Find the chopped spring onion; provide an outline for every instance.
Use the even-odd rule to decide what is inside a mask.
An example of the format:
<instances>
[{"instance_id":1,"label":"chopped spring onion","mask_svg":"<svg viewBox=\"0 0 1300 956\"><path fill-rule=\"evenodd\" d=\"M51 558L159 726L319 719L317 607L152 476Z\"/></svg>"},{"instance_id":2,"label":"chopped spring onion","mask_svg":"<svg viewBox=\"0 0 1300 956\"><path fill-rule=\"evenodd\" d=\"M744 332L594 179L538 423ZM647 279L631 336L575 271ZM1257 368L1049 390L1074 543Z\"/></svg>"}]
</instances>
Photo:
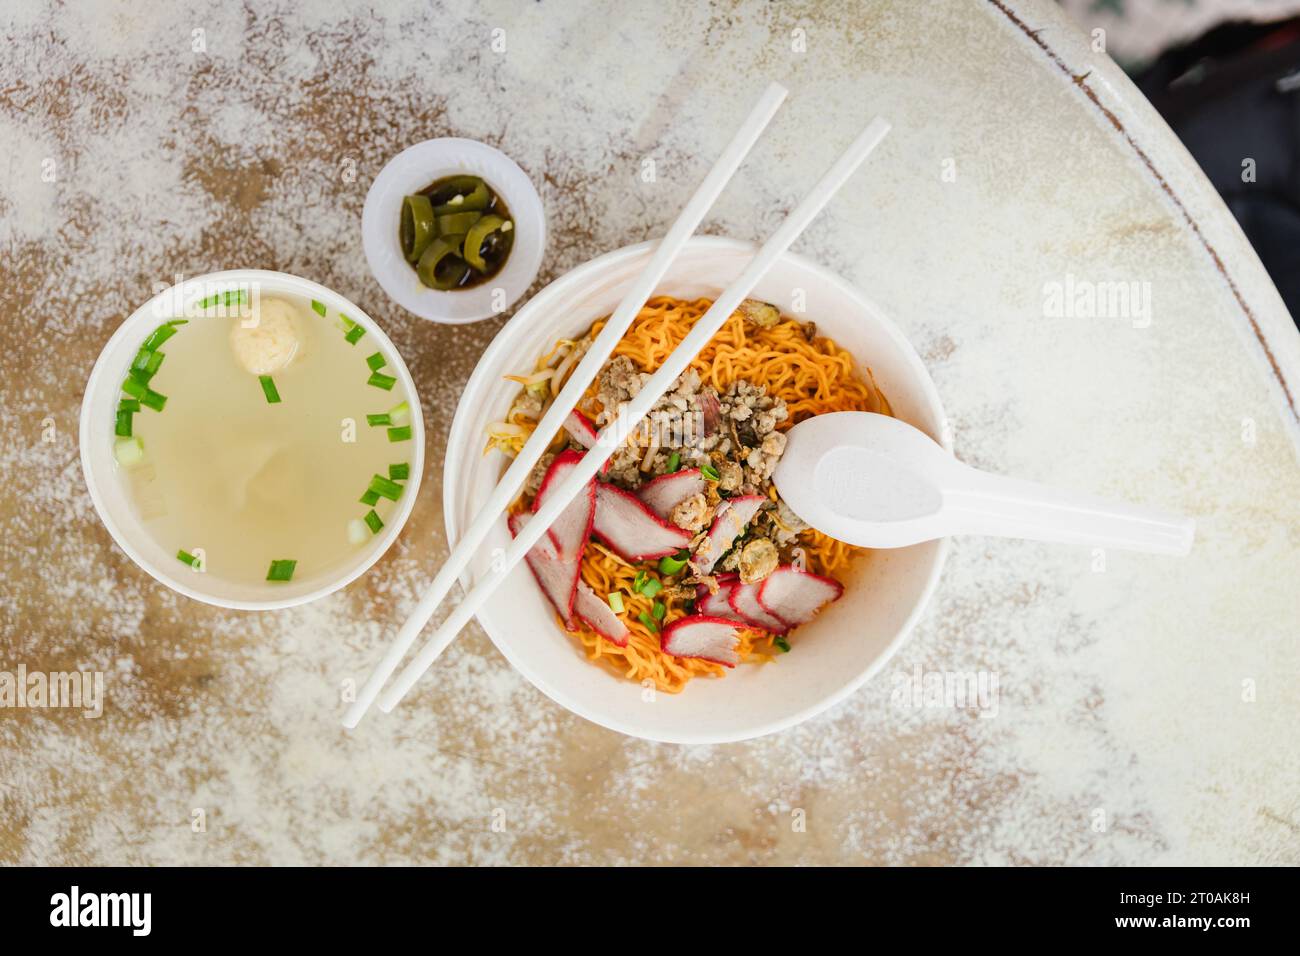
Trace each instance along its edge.
<instances>
[{"instance_id":1,"label":"chopped spring onion","mask_svg":"<svg viewBox=\"0 0 1300 956\"><path fill-rule=\"evenodd\" d=\"M115 425L115 435L122 437L131 437L133 433L133 412L120 409L116 412Z\"/></svg>"},{"instance_id":2,"label":"chopped spring onion","mask_svg":"<svg viewBox=\"0 0 1300 956\"><path fill-rule=\"evenodd\" d=\"M663 590L663 585L657 578L647 577L640 587L640 593L649 598L655 598L658 593Z\"/></svg>"},{"instance_id":3,"label":"chopped spring onion","mask_svg":"<svg viewBox=\"0 0 1300 956\"><path fill-rule=\"evenodd\" d=\"M377 352L367 357L366 362L371 371L376 371L386 365L386 361L381 352Z\"/></svg>"},{"instance_id":4,"label":"chopped spring onion","mask_svg":"<svg viewBox=\"0 0 1300 956\"><path fill-rule=\"evenodd\" d=\"M177 327L170 323L165 323L155 329L145 341L141 347L143 351L155 351L168 339L177 332Z\"/></svg>"},{"instance_id":5,"label":"chopped spring onion","mask_svg":"<svg viewBox=\"0 0 1300 956\"><path fill-rule=\"evenodd\" d=\"M633 590L636 593L640 593L647 576L645 570L639 570L634 577Z\"/></svg>"},{"instance_id":6,"label":"chopped spring onion","mask_svg":"<svg viewBox=\"0 0 1300 956\"><path fill-rule=\"evenodd\" d=\"M283 559L279 560L272 560L268 572L266 580L271 581L281 581L286 582L291 580L296 566L296 559Z\"/></svg>"},{"instance_id":7,"label":"chopped spring onion","mask_svg":"<svg viewBox=\"0 0 1300 956\"><path fill-rule=\"evenodd\" d=\"M178 551L176 556L179 560L192 568L199 564L199 559L194 555L182 549Z\"/></svg>"},{"instance_id":8,"label":"chopped spring onion","mask_svg":"<svg viewBox=\"0 0 1300 956\"><path fill-rule=\"evenodd\" d=\"M139 398L140 403L144 406L152 409L161 412L167 400L166 396L163 395L150 389L146 389L145 395Z\"/></svg>"},{"instance_id":9,"label":"chopped spring onion","mask_svg":"<svg viewBox=\"0 0 1300 956\"><path fill-rule=\"evenodd\" d=\"M225 305L242 304L247 301L247 289L238 289L216 294L205 298L198 303L198 309L205 309L215 305L219 302Z\"/></svg>"},{"instance_id":10,"label":"chopped spring onion","mask_svg":"<svg viewBox=\"0 0 1300 956\"><path fill-rule=\"evenodd\" d=\"M410 440L412 436L412 429L410 425L398 427L390 427L387 431L389 442L398 442Z\"/></svg>"},{"instance_id":11,"label":"chopped spring onion","mask_svg":"<svg viewBox=\"0 0 1300 956\"><path fill-rule=\"evenodd\" d=\"M375 492L371 490L367 490L358 501L368 506L374 506L379 502L380 496Z\"/></svg>"},{"instance_id":12,"label":"chopped spring onion","mask_svg":"<svg viewBox=\"0 0 1300 956\"><path fill-rule=\"evenodd\" d=\"M667 463L667 472L672 473L680 469L681 457L679 452L674 451L670 456Z\"/></svg>"},{"instance_id":13,"label":"chopped spring onion","mask_svg":"<svg viewBox=\"0 0 1300 956\"><path fill-rule=\"evenodd\" d=\"M655 620L663 620L666 614L666 605L662 602L658 601L654 601L652 605L652 615Z\"/></svg>"},{"instance_id":14,"label":"chopped spring onion","mask_svg":"<svg viewBox=\"0 0 1300 956\"><path fill-rule=\"evenodd\" d=\"M344 337L348 343L354 345L365 335L365 329L359 325L355 325L348 330Z\"/></svg>"},{"instance_id":15,"label":"chopped spring onion","mask_svg":"<svg viewBox=\"0 0 1300 956\"><path fill-rule=\"evenodd\" d=\"M368 426L387 426L391 424L391 416L387 413L380 413L376 414L367 414L366 418Z\"/></svg>"},{"instance_id":16,"label":"chopped spring onion","mask_svg":"<svg viewBox=\"0 0 1300 956\"><path fill-rule=\"evenodd\" d=\"M648 629L654 633L659 633L659 628L657 622L647 612L643 611L638 614L638 620Z\"/></svg>"},{"instance_id":17,"label":"chopped spring onion","mask_svg":"<svg viewBox=\"0 0 1300 956\"><path fill-rule=\"evenodd\" d=\"M372 478L369 486L369 490L383 497L389 498L390 500L397 501L402 493L402 486L391 480L380 475L375 474Z\"/></svg>"},{"instance_id":18,"label":"chopped spring onion","mask_svg":"<svg viewBox=\"0 0 1300 956\"><path fill-rule=\"evenodd\" d=\"M165 358L165 353L148 350L141 348L132 363L131 369L134 377L141 378L133 373L141 372L148 377L141 379L146 382L155 374Z\"/></svg>"},{"instance_id":19,"label":"chopped spring onion","mask_svg":"<svg viewBox=\"0 0 1300 956\"><path fill-rule=\"evenodd\" d=\"M139 400L128 398L119 400L118 410L134 413L139 411L140 407Z\"/></svg>"},{"instance_id":20,"label":"chopped spring onion","mask_svg":"<svg viewBox=\"0 0 1300 956\"><path fill-rule=\"evenodd\" d=\"M607 595L608 603L612 610L617 613L622 613L625 609L622 592L616 591Z\"/></svg>"},{"instance_id":21,"label":"chopped spring onion","mask_svg":"<svg viewBox=\"0 0 1300 956\"><path fill-rule=\"evenodd\" d=\"M393 480L405 480L409 478L410 468L409 463L401 463L399 464L391 464L389 467L389 478Z\"/></svg>"},{"instance_id":22,"label":"chopped spring onion","mask_svg":"<svg viewBox=\"0 0 1300 956\"><path fill-rule=\"evenodd\" d=\"M368 380L368 384L386 390L391 390L396 383L396 378L386 375L376 371L373 371Z\"/></svg>"},{"instance_id":23,"label":"chopped spring onion","mask_svg":"<svg viewBox=\"0 0 1300 956\"><path fill-rule=\"evenodd\" d=\"M139 436L117 437L114 444L114 456L119 465L126 467L130 467L140 462L144 458L143 444Z\"/></svg>"},{"instance_id":24,"label":"chopped spring onion","mask_svg":"<svg viewBox=\"0 0 1300 956\"><path fill-rule=\"evenodd\" d=\"M355 545L359 545L369 538L370 534L365 523L362 519L358 519L354 518L349 521L347 527L347 537L350 544Z\"/></svg>"},{"instance_id":25,"label":"chopped spring onion","mask_svg":"<svg viewBox=\"0 0 1300 956\"><path fill-rule=\"evenodd\" d=\"M720 480L720 474L713 465L709 463L706 463L701 466L701 473L707 480L714 481Z\"/></svg>"},{"instance_id":26,"label":"chopped spring onion","mask_svg":"<svg viewBox=\"0 0 1300 956\"><path fill-rule=\"evenodd\" d=\"M376 534L385 526L376 512L372 509L363 517L366 524L370 529L372 533Z\"/></svg>"},{"instance_id":27,"label":"chopped spring onion","mask_svg":"<svg viewBox=\"0 0 1300 956\"><path fill-rule=\"evenodd\" d=\"M790 653L791 647L786 637L778 635L774 640L774 644L784 653Z\"/></svg>"},{"instance_id":28,"label":"chopped spring onion","mask_svg":"<svg viewBox=\"0 0 1300 956\"><path fill-rule=\"evenodd\" d=\"M410 409L408 403L403 401L389 410L388 414L392 425L398 426L406 424L410 421Z\"/></svg>"},{"instance_id":29,"label":"chopped spring onion","mask_svg":"<svg viewBox=\"0 0 1300 956\"><path fill-rule=\"evenodd\" d=\"M326 306L322 303L316 300L311 300L311 309L323 318L326 314Z\"/></svg>"},{"instance_id":30,"label":"chopped spring onion","mask_svg":"<svg viewBox=\"0 0 1300 956\"><path fill-rule=\"evenodd\" d=\"M281 399L272 377L268 375L263 375L258 378L260 383L268 404L280 403Z\"/></svg>"},{"instance_id":31,"label":"chopped spring onion","mask_svg":"<svg viewBox=\"0 0 1300 956\"><path fill-rule=\"evenodd\" d=\"M661 557L658 565L658 569L661 574L668 575L675 575L687 565L689 557L689 552L684 550L674 555Z\"/></svg>"}]
</instances>

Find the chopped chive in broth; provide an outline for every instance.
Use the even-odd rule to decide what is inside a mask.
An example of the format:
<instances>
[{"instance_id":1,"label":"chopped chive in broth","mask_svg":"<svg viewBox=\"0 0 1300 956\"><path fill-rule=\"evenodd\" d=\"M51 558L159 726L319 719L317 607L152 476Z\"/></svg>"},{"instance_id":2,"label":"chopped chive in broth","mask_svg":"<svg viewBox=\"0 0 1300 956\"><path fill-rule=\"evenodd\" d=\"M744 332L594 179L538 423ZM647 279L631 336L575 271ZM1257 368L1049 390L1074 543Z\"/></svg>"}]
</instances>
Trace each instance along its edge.
<instances>
[{"instance_id":1,"label":"chopped chive in broth","mask_svg":"<svg viewBox=\"0 0 1300 956\"><path fill-rule=\"evenodd\" d=\"M115 435L122 437L132 437L132 433L133 427L132 423L133 413L119 408L116 414L115 425Z\"/></svg>"},{"instance_id":2,"label":"chopped chive in broth","mask_svg":"<svg viewBox=\"0 0 1300 956\"><path fill-rule=\"evenodd\" d=\"M380 500L380 496L374 491L368 489L359 499L360 502L368 506L375 506Z\"/></svg>"},{"instance_id":3,"label":"chopped chive in broth","mask_svg":"<svg viewBox=\"0 0 1300 956\"><path fill-rule=\"evenodd\" d=\"M199 559L194 555L183 549L177 552L177 558L182 562L192 568L199 564Z\"/></svg>"},{"instance_id":4,"label":"chopped chive in broth","mask_svg":"<svg viewBox=\"0 0 1300 956\"><path fill-rule=\"evenodd\" d=\"M368 384L385 390L391 390L396 383L396 378L374 371L370 376L368 380Z\"/></svg>"},{"instance_id":5,"label":"chopped chive in broth","mask_svg":"<svg viewBox=\"0 0 1300 956\"><path fill-rule=\"evenodd\" d=\"M297 559L279 559L271 561L266 577L267 581L287 582L292 579L297 563Z\"/></svg>"},{"instance_id":6,"label":"chopped chive in broth","mask_svg":"<svg viewBox=\"0 0 1300 956\"><path fill-rule=\"evenodd\" d=\"M399 500L403 486L385 477L377 474L372 477L368 490L380 496L395 501Z\"/></svg>"},{"instance_id":7,"label":"chopped chive in broth","mask_svg":"<svg viewBox=\"0 0 1300 956\"><path fill-rule=\"evenodd\" d=\"M380 413L376 414L367 414L366 418L368 425L373 427L378 426L387 426L391 424L391 419L389 413Z\"/></svg>"},{"instance_id":8,"label":"chopped chive in broth","mask_svg":"<svg viewBox=\"0 0 1300 956\"><path fill-rule=\"evenodd\" d=\"M376 352L367 357L366 361L368 366L372 371L376 371L384 367L387 363L382 353Z\"/></svg>"},{"instance_id":9,"label":"chopped chive in broth","mask_svg":"<svg viewBox=\"0 0 1300 956\"><path fill-rule=\"evenodd\" d=\"M272 377L268 375L261 375L258 379L268 404L274 404L282 402L277 388Z\"/></svg>"},{"instance_id":10,"label":"chopped chive in broth","mask_svg":"<svg viewBox=\"0 0 1300 956\"><path fill-rule=\"evenodd\" d=\"M389 478L396 481L405 480L409 479L410 468L409 463L400 463L398 464L390 464L389 469Z\"/></svg>"},{"instance_id":11,"label":"chopped chive in broth","mask_svg":"<svg viewBox=\"0 0 1300 956\"><path fill-rule=\"evenodd\" d=\"M407 426L393 427L388 428L387 433L389 442L398 442L410 440L412 436L412 428L408 424Z\"/></svg>"},{"instance_id":12,"label":"chopped chive in broth","mask_svg":"<svg viewBox=\"0 0 1300 956\"><path fill-rule=\"evenodd\" d=\"M364 520L372 533L377 534L384 526L384 524L376 512L372 509L364 516Z\"/></svg>"},{"instance_id":13,"label":"chopped chive in broth","mask_svg":"<svg viewBox=\"0 0 1300 956\"><path fill-rule=\"evenodd\" d=\"M326 306L322 303L316 300L311 300L311 309L323 318L326 314Z\"/></svg>"}]
</instances>

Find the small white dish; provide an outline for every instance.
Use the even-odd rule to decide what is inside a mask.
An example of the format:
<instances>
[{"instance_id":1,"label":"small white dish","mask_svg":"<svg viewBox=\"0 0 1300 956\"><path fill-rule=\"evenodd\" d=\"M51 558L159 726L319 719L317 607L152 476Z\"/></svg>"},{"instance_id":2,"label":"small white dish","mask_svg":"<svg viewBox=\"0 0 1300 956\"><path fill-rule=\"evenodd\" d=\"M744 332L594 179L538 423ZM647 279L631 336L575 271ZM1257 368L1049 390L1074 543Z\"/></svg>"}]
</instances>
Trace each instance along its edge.
<instances>
[{"instance_id":1,"label":"small white dish","mask_svg":"<svg viewBox=\"0 0 1300 956\"><path fill-rule=\"evenodd\" d=\"M739 666L720 680L697 678L680 694L649 693L641 686L589 661L579 644L563 632L526 566L521 563L477 619L504 656L538 688L572 712L613 730L636 737L681 744L712 744L756 737L790 727L842 701L885 665L917 621L934 590L948 550L946 539L870 554L854 563L842 598L799 631L796 650L771 664ZM528 368L561 337L574 337L613 310L653 253L654 243L642 243L599 256L555 280L523 306L490 344L463 391L448 438L444 472L444 510L449 540L454 543L485 501L503 471L504 458L498 451L483 455L485 426L505 414L519 386L502 377ZM806 317L853 355L860 368L869 366L898 417L923 431L951 452L951 439L938 393L921 360L895 324L862 293L825 268L788 252L757 286L752 295L790 312L792 299L806 299ZM716 297L746 266L758 248L750 243L719 237L696 237L687 244L655 292L681 298ZM511 538L502 519L482 547L463 580L467 587L487 572L494 549L507 547Z\"/></svg>"},{"instance_id":2,"label":"small white dish","mask_svg":"<svg viewBox=\"0 0 1300 956\"><path fill-rule=\"evenodd\" d=\"M258 270L232 270L192 278L158 293L124 321L101 351L87 383L80 416L79 442L82 467L94 507L116 543L137 565L165 586L204 603L235 609L268 610L304 604L342 588L368 570L393 543L409 517L417 497L423 471L424 441L422 410L414 382L398 351L372 318L346 298L310 280L278 272ZM313 577L252 585L223 579L214 574L195 572L176 560L175 552L167 550L148 532L116 471L114 456L113 411L121 395L120 386L142 341L162 320L187 313L200 299L229 290L252 287L264 294L285 294L321 302L329 315L344 314L366 331L365 341L387 358L385 372L398 378L411 410L411 472L397 506L379 534L374 535L349 563Z\"/></svg>"},{"instance_id":3,"label":"small white dish","mask_svg":"<svg viewBox=\"0 0 1300 956\"><path fill-rule=\"evenodd\" d=\"M526 293L539 271L546 244L545 211L539 194L526 174L514 161L492 146L463 138L443 138L424 141L399 153L381 171L368 191L362 217L363 246L371 271L386 293L403 308L425 319L446 324L464 324L503 313ZM481 177L503 199L512 217L516 233L513 246L502 270L490 280L468 289L446 291L431 289L422 284L401 250L399 227L403 198L442 178L460 173Z\"/></svg>"}]
</instances>

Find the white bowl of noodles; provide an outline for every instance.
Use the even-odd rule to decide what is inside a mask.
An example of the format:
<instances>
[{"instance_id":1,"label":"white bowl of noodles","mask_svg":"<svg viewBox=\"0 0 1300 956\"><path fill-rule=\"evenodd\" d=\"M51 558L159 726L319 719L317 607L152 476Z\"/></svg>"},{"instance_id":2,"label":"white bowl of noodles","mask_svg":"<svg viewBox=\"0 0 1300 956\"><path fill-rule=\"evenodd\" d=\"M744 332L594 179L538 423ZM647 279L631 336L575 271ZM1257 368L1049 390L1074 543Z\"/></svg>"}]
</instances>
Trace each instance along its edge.
<instances>
[{"instance_id":1,"label":"white bowl of noodles","mask_svg":"<svg viewBox=\"0 0 1300 956\"><path fill-rule=\"evenodd\" d=\"M945 540L890 551L871 552L856 559L843 576L844 595L799 629L796 649L767 663L745 663L725 672L724 679L696 678L679 694L662 693L589 660L584 648L559 626L554 611L524 564L519 565L478 621L509 661L550 698L589 720L628 735L671 743L704 744L742 740L782 730L825 710L851 694L880 669L910 632L934 589L948 550ZM649 259L654 244L642 243L595 258L557 279L519 310L486 351L463 392L449 435L444 474L444 504L449 540L455 542L489 494L507 462L502 452L483 453L488 425L505 417L520 386L504 377L530 368L562 338L575 338L611 312ZM882 311L848 283L807 259L787 253L753 292L753 296L808 321L850 353L858 369L869 369L897 415L948 448L952 447L938 393L916 352ZM724 238L697 237L688 244L655 292L683 299L713 298L738 275L757 249L753 244ZM494 549L506 547L510 536L503 518L466 574L467 585L487 572Z\"/></svg>"}]
</instances>

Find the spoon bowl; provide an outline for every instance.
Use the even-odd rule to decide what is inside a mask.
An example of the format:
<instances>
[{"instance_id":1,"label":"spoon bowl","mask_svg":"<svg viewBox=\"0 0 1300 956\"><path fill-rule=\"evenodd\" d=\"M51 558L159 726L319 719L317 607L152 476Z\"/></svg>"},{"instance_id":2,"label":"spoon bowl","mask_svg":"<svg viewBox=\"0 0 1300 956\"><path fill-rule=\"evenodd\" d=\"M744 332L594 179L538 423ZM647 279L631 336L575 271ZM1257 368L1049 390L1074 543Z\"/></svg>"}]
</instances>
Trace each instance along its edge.
<instances>
[{"instance_id":1,"label":"spoon bowl","mask_svg":"<svg viewBox=\"0 0 1300 956\"><path fill-rule=\"evenodd\" d=\"M963 464L917 428L890 416L861 412L840 412L808 418L787 432L787 446L772 477L782 498L807 524L844 542L870 548L897 548L956 534L977 534L1117 548L1175 555L1187 555L1194 537L1194 522L1188 518L982 472Z\"/></svg>"}]
</instances>

